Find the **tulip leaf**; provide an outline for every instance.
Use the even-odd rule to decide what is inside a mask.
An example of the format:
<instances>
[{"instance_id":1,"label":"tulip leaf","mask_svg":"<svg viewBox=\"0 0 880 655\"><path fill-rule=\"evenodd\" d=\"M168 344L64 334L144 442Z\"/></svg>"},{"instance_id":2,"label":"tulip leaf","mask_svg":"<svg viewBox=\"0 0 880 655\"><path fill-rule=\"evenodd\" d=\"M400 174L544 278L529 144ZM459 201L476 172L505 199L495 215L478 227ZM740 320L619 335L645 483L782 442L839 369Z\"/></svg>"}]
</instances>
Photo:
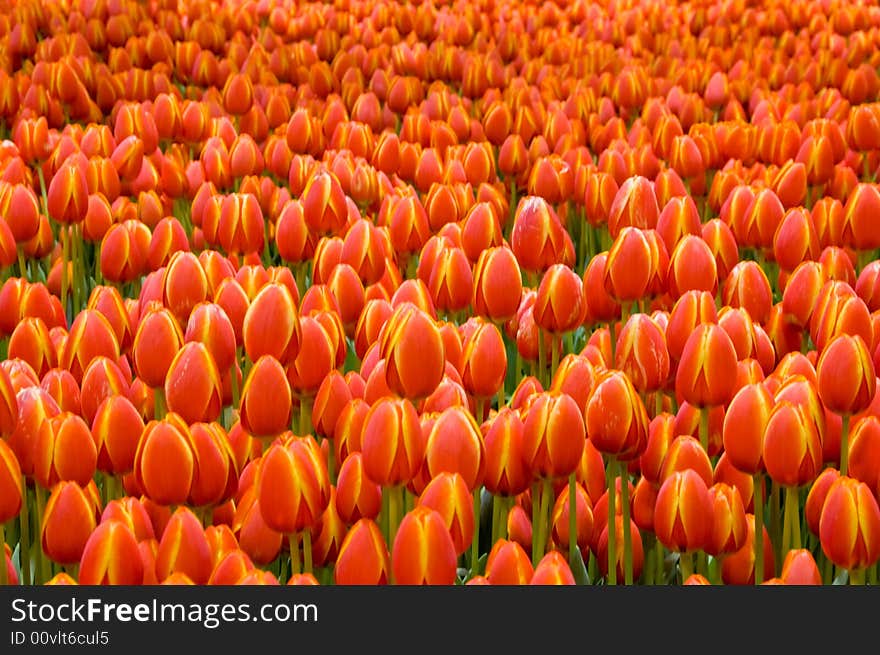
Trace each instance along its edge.
<instances>
[{"instance_id":1,"label":"tulip leaf","mask_svg":"<svg viewBox=\"0 0 880 655\"><path fill-rule=\"evenodd\" d=\"M844 569L834 578L832 585L847 585L849 581L849 570Z\"/></svg>"},{"instance_id":2,"label":"tulip leaf","mask_svg":"<svg viewBox=\"0 0 880 655\"><path fill-rule=\"evenodd\" d=\"M22 576L20 560L20 541L16 546L12 554L11 561L21 584L27 584L22 580Z\"/></svg>"},{"instance_id":3,"label":"tulip leaf","mask_svg":"<svg viewBox=\"0 0 880 655\"><path fill-rule=\"evenodd\" d=\"M591 583L590 577L585 564L583 558L580 548L575 548L574 551L570 557L569 565L577 585L590 585Z\"/></svg>"}]
</instances>

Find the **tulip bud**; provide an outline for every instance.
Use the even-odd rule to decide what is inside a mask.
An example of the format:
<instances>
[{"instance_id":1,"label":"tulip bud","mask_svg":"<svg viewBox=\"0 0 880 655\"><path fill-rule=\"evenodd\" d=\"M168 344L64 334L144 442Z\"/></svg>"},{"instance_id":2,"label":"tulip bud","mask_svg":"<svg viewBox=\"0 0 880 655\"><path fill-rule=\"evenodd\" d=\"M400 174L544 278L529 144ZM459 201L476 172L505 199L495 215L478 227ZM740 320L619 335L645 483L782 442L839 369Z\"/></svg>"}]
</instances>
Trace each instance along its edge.
<instances>
[{"instance_id":1,"label":"tulip bud","mask_svg":"<svg viewBox=\"0 0 880 655\"><path fill-rule=\"evenodd\" d=\"M79 563L87 543L96 526L96 506L86 490L74 481L62 481L54 487L44 509L41 531L41 542L44 554L58 564L70 564Z\"/></svg>"}]
</instances>

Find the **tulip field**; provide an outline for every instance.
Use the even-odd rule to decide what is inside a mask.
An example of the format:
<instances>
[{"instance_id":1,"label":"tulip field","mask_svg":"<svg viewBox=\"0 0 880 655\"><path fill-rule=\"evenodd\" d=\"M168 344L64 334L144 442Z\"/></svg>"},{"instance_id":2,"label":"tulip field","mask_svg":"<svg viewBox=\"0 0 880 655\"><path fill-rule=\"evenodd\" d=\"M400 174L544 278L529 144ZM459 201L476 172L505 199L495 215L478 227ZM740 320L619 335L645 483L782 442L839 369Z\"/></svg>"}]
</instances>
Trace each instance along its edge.
<instances>
[{"instance_id":1,"label":"tulip field","mask_svg":"<svg viewBox=\"0 0 880 655\"><path fill-rule=\"evenodd\" d=\"M0 0L0 544L0 585L528 585L871 585L878 581L880 529L880 6L855 0L436 0L148 0Z\"/></svg>"}]
</instances>

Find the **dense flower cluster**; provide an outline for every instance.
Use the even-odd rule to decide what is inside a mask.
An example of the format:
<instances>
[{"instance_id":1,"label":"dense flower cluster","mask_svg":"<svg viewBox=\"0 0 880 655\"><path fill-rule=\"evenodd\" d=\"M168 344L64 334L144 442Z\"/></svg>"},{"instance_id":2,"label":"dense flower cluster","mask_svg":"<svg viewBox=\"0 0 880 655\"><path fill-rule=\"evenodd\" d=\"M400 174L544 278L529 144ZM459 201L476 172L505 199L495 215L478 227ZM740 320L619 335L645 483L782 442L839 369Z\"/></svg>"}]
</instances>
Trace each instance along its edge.
<instances>
[{"instance_id":1,"label":"dense flower cluster","mask_svg":"<svg viewBox=\"0 0 880 655\"><path fill-rule=\"evenodd\" d=\"M880 8L854 0L529 1L233 0L0 0L0 544L0 584L787 584L876 583L880 556L880 257Z\"/></svg>"}]
</instances>

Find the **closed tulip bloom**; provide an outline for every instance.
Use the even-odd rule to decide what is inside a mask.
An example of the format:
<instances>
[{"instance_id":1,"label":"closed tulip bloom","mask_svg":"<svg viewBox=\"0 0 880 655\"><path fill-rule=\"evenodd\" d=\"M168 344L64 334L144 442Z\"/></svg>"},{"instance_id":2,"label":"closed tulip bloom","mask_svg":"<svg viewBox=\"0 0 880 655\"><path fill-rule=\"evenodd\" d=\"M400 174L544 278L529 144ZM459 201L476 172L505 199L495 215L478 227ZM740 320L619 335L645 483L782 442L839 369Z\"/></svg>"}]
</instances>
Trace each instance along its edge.
<instances>
[{"instance_id":1,"label":"closed tulip bloom","mask_svg":"<svg viewBox=\"0 0 880 655\"><path fill-rule=\"evenodd\" d=\"M810 323L810 336L818 352L822 353L834 338L842 335L859 336L867 345L873 343L873 330L869 311L863 300L856 295L849 284L841 282L829 282L821 289Z\"/></svg>"},{"instance_id":2,"label":"closed tulip bloom","mask_svg":"<svg viewBox=\"0 0 880 655\"><path fill-rule=\"evenodd\" d=\"M587 558L595 527L593 518L592 503L584 487L576 482L575 487L575 517L576 541L585 559ZM569 546L570 526L570 515L569 488L567 483L557 494L551 513L552 540L561 551Z\"/></svg>"},{"instance_id":3,"label":"closed tulip bloom","mask_svg":"<svg viewBox=\"0 0 880 655\"><path fill-rule=\"evenodd\" d=\"M225 311L219 304L208 302L204 302L194 307L188 320L184 334L184 343L196 341L203 343L211 354L219 371L228 371L232 366L235 360L236 339L233 325Z\"/></svg>"},{"instance_id":4,"label":"closed tulip bloom","mask_svg":"<svg viewBox=\"0 0 880 655\"><path fill-rule=\"evenodd\" d=\"M747 523L747 535L745 544L736 552L726 555L722 561L722 579L725 584L734 585L755 585L755 520L753 515L749 513L746 517ZM764 572L762 583L772 578L775 567L775 559L773 545L766 527L761 525L763 533L763 550Z\"/></svg>"},{"instance_id":5,"label":"closed tulip bloom","mask_svg":"<svg viewBox=\"0 0 880 655\"><path fill-rule=\"evenodd\" d=\"M115 474L122 474L132 471L138 443L144 428L144 420L130 400L125 395L111 395L104 399L96 410L91 426L93 438L96 444L100 444L97 463L98 469Z\"/></svg>"},{"instance_id":6,"label":"closed tulip bloom","mask_svg":"<svg viewBox=\"0 0 880 655\"><path fill-rule=\"evenodd\" d=\"M109 321L99 311L86 309L79 313L74 320L64 346L59 355L59 367L66 369L72 373L76 381L80 384L84 372L90 362L96 357L105 356L114 361L118 360L120 352L116 336Z\"/></svg>"},{"instance_id":7,"label":"closed tulip bloom","mask_svg":"<svg viewBox=\"0 0 880 655\"><path fill-rule=\"evenodd\" d=\"M764 462L767 472L774 481L780 484L792 487L801 486L813 481L821 469L822 457L821 442L814 426L807 418L802 406L787 402L777 402L770 414L765 429L763 447Z\"/></svg>"},{"instance_id":8,"label":"closed tulip bloom","mask_svg":"<svg viewBox=\"0 0 880 655\"><path fill-rule=\"evenodd\" d=\"M30 386L20 390L13 398L18 404L17 419L14 430L6 438L6 442L15 454L21 468L22 474L29 477L33 476L35 468L34 445L42 424L50 418L59 414L61 410L53 398L45 391L37 386Z\"/></svg>"},{"instance_id":9,"label":"closed tulip bloom","mask_svg":"<svg viewBox=\"0 0 880 655\"><path fill-rule=\"evenodd\" d=\"M526 462L534 475L547 478L557 478L567 476L577 468L583 451L586 434L583 416L577 404L570 396L557 392L543 392L537 396L530 406L524 417L523 448Z\"/></svg>"},{"instance_id":10,"label":"closed tulip bloom","mask_svg":"<svg viewBox=\"0 0 880 655\"><path fill-rule=\"evenodd\" d=\"M299 354L288 364L286 371L291 390L299 395L314 396L326 376L336 367L341 366L340 353L344 359L345 350L344 329L337 314L330 312L317 312L312 315L302 317L300 321L301 337Z\"/></svg>"},{"instance_id":11,"label":"closed tulip bloom","mask_svg":"<svg viewBox=\"0 0 880 655\"><path fill-rule=\"evenodd\" d=\"M17 422L19 411L18 404L16 400L16 393L7 370L0 368L0 438L6 439L10 436L15 428Z\"/></svg>"},{"instance_id":12,"label":"closed tulip bloom","mask_svg":"<svg viewBox=\"0 0 880 655\"><path fill-rule=\"evenodd\" d=\"M625 461L638 457L643 453L647 445L649 419L643 403L628 377L620 371L611 370L600 373L585 410L586 433L589 437L591 443L601 452Z\"/></svg>"},{"instance_id":13,"label":"closed tulip bloom","mask_svg":"<svg viewBox=\"0 0 880 655\"><path fill-rule=\"evenodd\" d=\"M0 523L4 523L17 516L21 508L22 498L22 473L18 460L13 451L7 444L5 440L0 440Z\"/></svg>"},{"instance_id":14,"label":"closed tulip bloom","mask_svg":"<svg viewBox=\"0 0 880 655\"><path fill-rule=\"evenodd\" d=\"M390 554L378 526L374 521L364 518L355 523L344 538L333 570L335 583L339 585L388 585L391 569Z\"/></svg>"},{"instance_id":15,"label":"closed tulip bloom","mask_svg":"<svg viewBox=\"0 0 880 655\"><path fill-rule=\"evenodd\" d=\"M773 302L771 286L766 274L760 266L754 261L746 260L736 264L725 279L722 290L722 298L725 304L734 307L741 307L748 311L753 321L762 324L766 323L772 307Z\"/></svg>"},{"instance_id":16,"label":"closed tulip bloom","mask_svg":"<svg viewBox=\"0 0 880 655\"><path fill-rule=\"evenodd\" d=\"M706 484L698 474L690 470L674 472L661 486L657 497L654 522L656 535L666 548L679 552L688 552L705 549L710 546L713 527L713 503Z\"/></svg>"},{"instance_id":17,"label":"closed tulip bloom","mask_svg":"<svg viewBox=\"0 0 880 655\"><path fill-rule=\"evenodd\" d=\"M143 563L138 552L138 543L130 528L124 523L112 520L100 524L90 536L85 545L80 563L79 576L80 584L97 585L141 585L144 577Z\"/></svg>"},{"instance_id":18,"label":"closed tulip bloom","mask_svg":"<svg viewBox=\"0 0 880 655\"><path fill-rule=\"evenodd\" d=\"M880 232L870 217L875 216L880 207L880 193L874 184L863 182L858 184L848 197L844 206L844 222L843 245L849 245L861 251L874 249L880 246Z\"/></svg>"},{"instance_id":19,"label":"closed tulip bloom","mask_svg":"<svg viewBox=\"0 0 880 655\"><path fill-rule=\"evenodd\" d=\"M534 585L575 585L575 580L570 568L563 555L558 551L550 551L541 559L535 568L529 584Z\"/></svg>"},{"instance_id":20,"label":"closed tulip bloom","mask_svg":"<svg viewBox=\"0 0 880 655\"><path fill-rule=\"evenodd\" d=\"M763 468L763 454L764 432L774 404L773 396L763 384L749 384L736 393L725 411L723 430L724 452L736 468L750 474L759 473Z\"/></svg>"},{"instance_id":21,"label":"closed tulip bloom","mask_svg":"<svg viewBox=\"0 0 880 655\"><path fill-rule=\"evenodd\" d=\"M876 499L865 484L846 476L842 476L832 483L822 507L819 528L819 536L824 554L838 566L850 570L866 568L875 564L880 556L880 509Z\"/></svg>"},{"instance_id":22,"label":"closed tulip bloom","mask_svg":"<svg viewBox=\"0 0 880 655\"><path fill-rule=\"evenodd\" d=\"M660 470L659 479L660 484L676 472L690 470L698 474L709 488L713 481L713 475L712 464L708 454L702 447L699 441L691 435L681 434L673 438L669 445Z\"/></svg>"},{"instance_id":23,"label":"closed tulip bloom","mask_svg":"<svg viewBox=\"0 0 880 655\"><path fill-rule=\"evenodd\" d=\"M533 312L536 324L542 329L554 333L564 333L574 330L583 322L584 316L582 279L567 266L556 263L545 271L538 288Z\"/></svg>"},{"instance_id":24,"label":"closed tulip bloom","mask_svg":"<svg viewBox=\"0 0 880 655\"><path fill-rule=\"evenodd\" d=\"M249 359L254 362L263 355L270 355L282 363L286 363L296 358L300 350L301 330L298 310L294 298L286 286L276 283L269 283L262 287L247 308L242 326L243 345Z\"/></svg>"},{"instance_id":25,"label":"closed tulip bloom","mask_svg":"<svg viewBox=\"0 0 880 655\"><path fill-rule=\"evenodd\" d=\"M463 341L462 362L462 382L466 390L478 398L489 398L495 395L503 385L507 371L507 356L501 332L496 325L479 318L471 318L466 325L468 332Z\"/></svg>"},{"instance_id":26,"label":"closed tulip bloom","mask_svg":"<svg viewBox=\"0 0 880 655\"><path fill-rule=\"evenodd\" d=\"M694 332L688 337L677 368L675 384L677 395L693 405L700 407L709 407L727 404L732 397L734 379L732 374L736 366L736 353L729 337L720 326L711 323L698 325Z\"/></svg>"},{"instance_id":27,"label":"closed tulip bloom","mask_svg":"<svg viewBox=\"0 0 880 655\"><path fill-rule=\"evenodd\" d=\"M652 229L656 227L660 211L655 193L650 180L642 176L634 176L625 180L619 188L609 209L608 222L609 233L614 240L625 227L633 227L641 229Z\"/></svg>"},{"instance_id":28,"label":"closed tulip bloom","mask_svg":"<svg viewBox=\"0 0 880 655\"><path fill-rule=\"evenodd\" d=\"M314 526L320 518L330 501L330 484L325 460L316 443L310 436L273 444L263 456L257 490L262 515L268 527L285 535L293 534Z\"/></svg>"},{"instance_id":29,"label":"closed tulip bloom","mask_svg":"<svg viewBox=\"0 0 880 655\"><path fill-rule=\"evenodd\" d=\"M552 206L541 196L527 196L520 201L516 209L511 237L511 247L521 268L534 273L542 273L554 264L563 264L572 265L574 261L574 248L570 236Z\"/></svg>"},{"instance_id":30,"label":"closed tulip bloom","mask_svg":"<svg viewBox=\"0 0 880 655\"><path fill-rule=\"evenodd\" d=\"M793 585L819 585L823 584L821 574L812 553L807 549L802 548L800 549L792 549L786 554L782 566L780 577L784 584Z\"/></svg>"},{"instance_id":31,"label":"closed tulip bloom","mask_svg":"<svg viewBox=\"0 0 880 655\"><path fill-rule=\"evenodd\" d=\"M690 290L704 291L715 293L718 283L717 266L715 258L705 241L700 237L693 235L686 235L680 240L672 251L669 260L668 282L670 294L676 299L683 293Z\"/></svg>"},{"instance_id":32,"label":"closed tulip bloom","mask_svg":"<svg viewBox=\"0 0 880 655\"><path fill-rule=\"evenodd\" d=\"M598 537L596 537L595 550L599 565L599 570L602 576L607 576L609 569L609 521L607 516L601 517L596 515L596 525L603 526ZM630 530L632 546L632 562L633 580L638 579L641 575L644 564L644 548L640 530L634 521L630 519ZM624 525L623 516L619 513L614 516L613 526L615 533L617 547L616 573L618 581L624 579L625 567L623 548L618 547L624 540Z\"/></svg>"},{"instance_id":33,"label":"closed tulip bloom","mask_svg":"<svg viewBox=\"0 0 880 655\"><path fill-rule=\"evenodd\" d=\"M591 258L584 271L583 280L584 305L586 322L607 322L620 316L621 309L618 302L605 287L604 277L608 259L608 252L602 252Z\"/></svg>"},{"instance_id":34,"label":"closed tulip bloom","mask_svg":"<svg viewBox=\"0 0 880 655\"><path fill-rule=\"evenodd\" d=\"M828 344L821 354L816 368L819 394L824 405L832 411L841 414L855 414L866 408L874 397L876 386L876 376L872 359L865 343L860 336L841 334Z\"/></svg>"},{"instance_id":35,"label":"closed tulip bloom","mask_svg":"<svg viewBox=\"0 0 880 655\"><path fill-rule=\"evenodd\" d=\"M802 262L806 260L818 260L820 252L818 236L810 214L802 208L793 208L786 212L773 238L773 247L774 257L782 270L792 271Z\"/></svg>"},{"instance_id":36,"label":"closed tulip bloom","mask_svg":"<svg viewBox=\"0 0 880 655\"><path fill-rule=\"evenodd\" d=\"M458 407L451 407L438 415L427 435L425 449L425 462L430 478L436 477L441 472L457 473L462 476L469 489L475 489L481 484L485 457L482 436L479 426L471 413L465 409Z\"/></svg>"},{"instance_id":37,"label":"closed tulip bloom","mask_svg":"<svg viewBox=\"0 0 880 655\"><path fill-rule=\"evenodd\" d=\"M526 490L531 480L531 476L523 450L524 424L518 412L508 407L504 407L495 415L488 427L484 426L485 469L483 483L490 493L506 496L514 496Z\"/></svg>"},{"instance_id":38,"label":"closed tulip bloom","mask_svg":"<svg viewBox=\"0 0 880 655\"><path fill-rule=\"evenodd\" d=\"M604 274L604 283L606 291L620 303L636 301L646 296L653 276L655 272L653 266L654 262L649 241L646 232L638 228L628 226L623 228L615 239L608 254Z\"/></svg>"},{"instance_id":39,"label":"closed tulip bloom","mask_svg":"<svg viewBox=\"0 0 880 655\"><path fill-rule=\"evenodd\" d=\"M436 387L442 378L445 360L445 350L442 338L435 321L428 315L410 303L403 303L396 309L389 319L380 338L380 349L382 358L386 360L386 379L391 390L405 397L416 399L428 396Z\"/></svg>"},{"instance_id":40,"label":"closed tulip bloom","mask_svg":"<svg viewBox=\"0 0 880 655\"><path fill-rule=\"evenodd\" d=\"M162 505L177 505L185 503L189 495L194 471L195 463L187 427L179 416L170 413L163 421L151 421L146 425L139 441L134 461L134 472L138 485L148 498Z\"/></svg>"},{"instance_id":41,"label":"closed tulip bloom","mask_svg":"<svg viewBox=\"0 0 880 655\"><path fill-rule=\"evenodd\" d=\"M821 291L828 279L826 273L818 262L812 261L804 261L796 266L786 283L783 292L782 305L785 315L795 321L797 325L804 327L808 326Z\"/></svg>"},{"instance_id":42,"label":"closed tulip bloom","mask_svg":"<svg viewBox=\"0 0 880 655\"><path fill-rule=\"evenodd\" d=\"M238 484L238 471L227 433L219 423L210 423L200 422L192 425L190 429L195 468L189 498L189 504L195 507L218 506L233 496Z\"/></svg>"},{"instance_id":43,"label":"closed tulip bloom","mask_svg":"<svg viewBox=\"0 0 880 655\"><path fill-rule=\"evenodd\" d=\"M670 356L674 361L679 361L683 354L687 341L700 325L706 323L717 323L717 313L713 296L706 291L687 291L676 301L669 316L669 320L665 330L665 334Z\"/></svg>"},{"instance_id":44,"label":"closed tulip bloom","mask_svg":"<svg viewBox=\"0 0 880 655\"><path fill-rule=\"evenodd\" d=\"M256 488L251 487L236 503L235 515L233 521L233 529L238 539L241 548L253 561L257 566L270 564L281 551L281 546L284 535L268 527L263 518Z\"/></svg>"},{"instance_id":45,"label":"closed tulip bloom","mask_svg":"<svg viewBox=\"0 0 880 655\"><path fill-rule=\"evenodd\" d=\"M421 467L425 452L425 445L418 415L412 403L405 399L382 398L370 408L364 420L361 446L365 473L372 481L383 486L393 486L408 482L413 479Z\"/></svg>"},{"instance_id":46,"label":"closed tulip bloom","mask_svg":"<svg viewBox=\"0 0 880 655\"><path fill-rule=\"evenodd\" d=\"M569 353L562 360L553 375L549 391L557 391L568 395L576 401L582 412L585 410L587 402L593 390L599 367L594 366L585 355ZM509 405L514 406L513 399Z\"/></svg>"},{"instance_id":47,"label":"closed tulip bloom","mask_svg":"<svg viewBox=\"0 0 880 655\"><path fill-rule=\"evenodd\" d=\"M47 194L48 201L47 209L51 218L63 224L78 223L84 219L88 208L88 186L84 168L78 165L71 158L55 174L49 183Z\"/></svg>"},{"instance_id":48,"label":"closed tulip bloom","mask_svg":"<svg viewBox=\"0 0 880 655\"><path fill-rule=\"evenodd\" d=\"M664 333L658 324L649 315L637 313L629 317L619 334L615 350L615 367L627 374L636 389L642 392L655 391L664 387L669 376L670 360Z\"/></svg>"},{"instance_id":49,"label":"closed tulip bloom","mask_svg":"<svg viewBox=\"0 0 880 655\"><path fill-rule=\"evenodd\" d=\"M191 342L183 345L172 361L165 379L164 389L169 411L176 412L188 423L209 422L219 419L222 408L222 384L219 372L212 356L206 346L200 342Z\"/></svg>"},{"instance_id":50,"label":"closed tulip bloom","mask_svg":"<svg viewBox=\"0 0 880 655\"><path fill-rule=\"evenodd\" d=\"M418 506L428 507L438 512L443 519L452 539L456 554L460 556L465 553L471 544L475 527L472 496L464 480L458 473L442 472L432 478L422 491L417 502Z\"/></svg>"},{"instance_id":51,"label":"closed tulip bloom","mask_svg":"<svg viewBox=\"0 0 880 655\"><path fill-rule=\"evenodd\" d=\"M709 494L713 504L713 518L712 535L706 552L716 557L737 551L746 543L747 526L745 510L741 496L737 488L723 483L716 483L709 487Z\"/></svg>"},{"instance_id":52,"label":"closed tulip bloom","mask_svg":"<svg viewBox=\"0 0 880 655\"><path fill-rule=\"evenodd\" d=\"M88 425L80 416L69 412L63 412L50 418L41 425L34 444L34 479L45 488L50 489L58 482L64 480L75 481L84 488L91 480L96 470L97 449Z\"/></svg>"},{"instance_id":53,"label":"closed tulip bloom","mask_svg":"<svg viewBox=\"0 0 880 655\"><path fill-rule=\"evenodd\" d=\"M534 569L528 555L519 543L504 539L499 539L492 547L488 555L486 563L486 577L491 585L524 585L529 583L534 573Z\"/></svg>"},{"instance_id":54,"label":"closed tulip bloom","mask_svg":"<svg viewBox=\"0 0 880 655\"><path fill-rule=\"evenodd\" d=\"M202 585L207 583L213 567L210 546L200 522L188 507L180 507L172 515L160 540L156 557L156 575L160 582L164 582L175 573L183 574L190 578L194 584Z\"/></svg>"},{"instance_id":55,"label":"closed tulip bloom","mask_svg":"<svg viewBox=\"0 0 880 655\"><path fill-rule=\"evenodd\" d=\"M149 387L158 388L164 387L166 376L172 362L183 344L183 334L177 320L169 310L163 307L150 310L141 320L136 331L132 349L132 359L136 373Z\"/></svg>"},{"instance_id":56,"label":"closed tulip bloom","mask_svg":"<svg viewBox=\"0 0 880 655\"><path fill-rule=\"evenodd\" d=\"M292 396L285 372L279 361L269 355L263 355L253 365L244 384L241 397L240 414L242 425L252 436L266 438L276 437L287 429L290 424Z\"/></svg>"},{"instance_id":57,"label":"closed tulip bloom","mask_svg":"<svg viewBox=\"0 0 880 655\"><path fill-rule=\"evenodd\" d=\"M854 478L866 484L876 495L880 496L880 453L880 418L870 414L859 418L853 422L850 435L849 452L849 474Z\"/></svg>"},{"instance_id":58,"label":"closed tulip bloom","mask_svg":"<svg viewBox=\"0 0 880 655\"><path fill-rule=\"evenodd\" d=\"M363 466L363 460L360 452L354 452L344 459L340 468L337 482L335 499L336 509L340 517L345 523L350 525L355 523L362 518L374 519L378 517L381 506L381 487L367 478Z\"/></svg>"},{"instance_id":59,"label":"closed tulip bloom","mask_svg":"<svg viewBox=\"0 0 880 655\"><path fill-rule=\"evenodd\" d=\"M473 269L473 292L471 301L475 314L497 323L502 323L509 320L515 315L518 308L522 289L522 280L519 262L511 249L506 246L495 246L481 251Z\"/></svg>"},{"instance_id":60,"label":"closed tulip bloom","mask_svg":"<svg viewBox=\"0 0 880 655\"><path fill-rule=\"evenodd\" d=\"M96 526L96 506L83 487L72 481L62 481L53 488L44 510L41 531L41 542L44 553L54 562L65 565L79 563L88 540Z\"/></svg>"}]
</instances>

